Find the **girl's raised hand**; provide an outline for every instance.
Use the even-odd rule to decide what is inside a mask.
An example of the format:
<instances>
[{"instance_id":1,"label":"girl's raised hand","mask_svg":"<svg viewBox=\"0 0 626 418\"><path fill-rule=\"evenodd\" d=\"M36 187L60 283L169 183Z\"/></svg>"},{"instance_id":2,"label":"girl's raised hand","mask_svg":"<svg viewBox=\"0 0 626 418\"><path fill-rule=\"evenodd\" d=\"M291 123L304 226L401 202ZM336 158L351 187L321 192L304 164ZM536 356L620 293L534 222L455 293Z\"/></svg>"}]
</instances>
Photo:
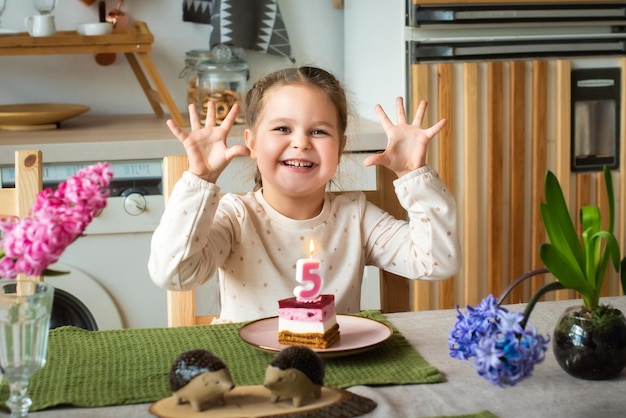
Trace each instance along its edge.
<instances>
[{"instance_id":1,"label":"girl's raised hand","mask_svg":"<svg viewBox=\"0 0 626 418\"><path fill-rule=\"evenodd\" d=\"M447 121L443 119L427 129L422 129L421 126L427 106L427 101L420 101L412 123L408 123L402 97L397 97L396 102L396 109L397 125L394 125L380 105L376 105L375 110L388 139L386 149L381 153L370 156L364 160L364 166L382 165L395 172L398 177L408 173L425 165L427 148L430 141L445 125Z\"/></svg>"},{"instance_id":2,"label":"girl's raised hand","mask_svg":"<svg viewBox=\"0 0 626 418\"><path fill-rule=\"evenodd\" d=\"M213 102L209 102L204 128L202 125L195 105L190 103L189 109L191 132L187 133L170 120L166 122L171 131L184 146L189 162L189 172L210 182L215 183L219 176L234 157L249 155L249 150L242 145L227 146L227 139L239 110L239 104L234 104L220 126L216 126L216 110Z\"/></svg>"}]
</instances>

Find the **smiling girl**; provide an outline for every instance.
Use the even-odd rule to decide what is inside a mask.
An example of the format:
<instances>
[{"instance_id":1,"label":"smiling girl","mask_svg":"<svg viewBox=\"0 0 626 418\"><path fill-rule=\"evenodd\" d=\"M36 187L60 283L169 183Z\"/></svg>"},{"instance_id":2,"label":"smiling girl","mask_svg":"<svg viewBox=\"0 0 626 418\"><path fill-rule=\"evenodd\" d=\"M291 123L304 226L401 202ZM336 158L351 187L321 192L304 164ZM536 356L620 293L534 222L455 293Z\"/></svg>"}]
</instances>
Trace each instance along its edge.
<instances>
[{"instance_id":1,"label":"smiling girl","mask_svg":"<svg viewBox=\"0 0 626 418\"><path fill-rule=\"evenodd\" d=\"M153 281L161 287L172 290L188 290L207 282L218 270L221 306L220 321L244 321L277 315L277 300L293 296L296 260L308 256L308 240L315 240L315 257L321 259L321 275L324 279L323 293L334 293L337 313L357 313L360 309L360 289L365 265L371 265L413 279L440 280L455 274L460 267L460 250L456 227L456 207L453 197L425 162L428 143L445 125L445 119L425 130L420 127L427 105L420 102L414 121L408 124L401 98L396 101L397 126L393 124L380 106L375 108L388 139L385 152L365 158L365 166L382 164L396 173L395 191L410 220L398 220L367 201L362 192L347 192L337 196L328 192L329 184L335 174L346 143L348 108L344 89L333 75L315 67L299 67L274 72L256 82L246 97L246 116L245 145L227 146L227 137L240 108L234 106L220 127L215 126L215 108L209 106L203 128L194 105L190 106L191 133L186 133L169 119L167 125L185 147L190 167L176 185L152 241L149 269ZM231 160L238 156L249 156L257 162L256 190L244 195L226 194L220 199L216 181Z\"/></svg>"}]
</instances>

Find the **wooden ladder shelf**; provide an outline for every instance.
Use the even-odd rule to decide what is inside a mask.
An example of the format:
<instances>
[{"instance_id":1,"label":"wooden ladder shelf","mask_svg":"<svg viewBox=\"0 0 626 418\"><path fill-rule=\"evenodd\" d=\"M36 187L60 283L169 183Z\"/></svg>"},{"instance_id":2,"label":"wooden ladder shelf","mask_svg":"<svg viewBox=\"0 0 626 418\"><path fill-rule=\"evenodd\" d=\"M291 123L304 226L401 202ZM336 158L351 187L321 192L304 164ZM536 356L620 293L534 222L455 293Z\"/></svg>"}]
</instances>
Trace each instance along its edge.
<instances>
[{"instance_id":1,"label":"wooden ladder shelf","mask_svg":"<svg viewBox=\"0 0 626 418\"><path fill-rule=\"evenodd\" d=\"M111 53L123 53L128 61L156 116L160 118L165 115L160 103L165 105L169 112L171 118L180 126L185 126L185 121L173 100L155 66L148 54L151 50L154 39L145 22L135 21L128 29L116 31L108 35L94 36L86 36L80 35L75 31L59 31L54 36L44 37L32 37L26 32L0 36L0 56L37 55L86 54ZM150 79L154 86L150 85Z\"/></svg>"}]
</instances>

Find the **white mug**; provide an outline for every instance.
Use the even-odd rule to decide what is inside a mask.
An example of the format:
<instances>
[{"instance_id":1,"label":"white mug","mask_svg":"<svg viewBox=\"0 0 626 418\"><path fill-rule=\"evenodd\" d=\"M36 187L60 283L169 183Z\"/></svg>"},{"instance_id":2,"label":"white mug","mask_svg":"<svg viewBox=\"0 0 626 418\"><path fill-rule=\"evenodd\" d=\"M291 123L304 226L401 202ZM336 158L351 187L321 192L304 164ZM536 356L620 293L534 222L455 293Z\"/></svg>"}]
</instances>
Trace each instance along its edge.
<instances>
[{"instance_id":1,"label":"white mug","mask_svg":"<svg viewBox=\"0 0 626 418\"><path fill-rule=\"evenodd\" d=\"M53 15L33 15L25 18L25 25L30 35L34 37L50 36L56 34L56 29Z\"/></svg>"}]
</instances>

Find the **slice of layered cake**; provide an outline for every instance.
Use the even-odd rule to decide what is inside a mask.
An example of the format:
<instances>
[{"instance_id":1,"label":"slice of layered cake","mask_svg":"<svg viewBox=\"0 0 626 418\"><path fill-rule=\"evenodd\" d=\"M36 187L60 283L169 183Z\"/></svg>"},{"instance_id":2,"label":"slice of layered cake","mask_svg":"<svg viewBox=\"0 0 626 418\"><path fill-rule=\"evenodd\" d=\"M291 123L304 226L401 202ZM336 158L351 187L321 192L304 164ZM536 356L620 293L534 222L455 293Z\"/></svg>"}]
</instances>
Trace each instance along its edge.
<instances>
[{"instance_id":1,"label":"slice of layered cake","mask_svg":"<svg viewBox=\"0 0 626 418\"><path fill-rule=\"evenodd\" d=\"M326 294L312 300L305 300L294 297L279 300L278 328L278 343L286 345L297 345L325 349L340 340L339 327L337 321L334 300L334 295Z\"/></svg>"}]
</instances>

